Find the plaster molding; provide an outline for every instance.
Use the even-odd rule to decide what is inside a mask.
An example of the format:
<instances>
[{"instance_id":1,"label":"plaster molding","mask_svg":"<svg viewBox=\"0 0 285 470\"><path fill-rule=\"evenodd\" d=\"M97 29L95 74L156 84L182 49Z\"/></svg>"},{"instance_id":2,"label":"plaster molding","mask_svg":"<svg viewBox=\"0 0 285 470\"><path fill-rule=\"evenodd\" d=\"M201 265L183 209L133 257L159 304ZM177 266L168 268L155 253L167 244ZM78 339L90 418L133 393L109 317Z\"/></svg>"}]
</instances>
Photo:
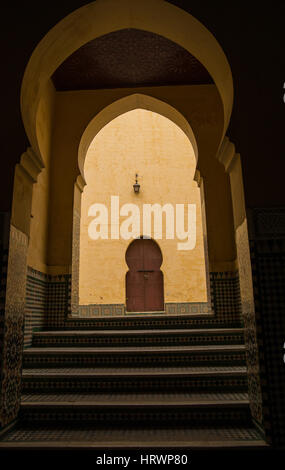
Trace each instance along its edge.
<instances>
[{"instance_id":1,"label":"plaster molding","mask_svg":"<svg viewBox=\"0 0 285 470\"><path fill-rule=\"evenodd\" d=\"M22 171L24 175L30 179L32 183L36 183L37 181L38 176L41 172L44 167L44 166L43 162L39 158L31 147L29 147L26 152L23 153L20 160L19 167Z\"/></svg>"},{"instance_id":2,"label":"plaster molding","mask_svg":"<svg viewBox=\"0 0 285 470\"><path fill-rule=\"evenodd\" d=\"M78 188L81 193L83 193L84 188L86 185L87 184L85 180L81 174L77 177L76 183L75 184L77 188Z\"/></svg>"},{"instance_id":3,"label":"plaster molding","mask_svg":"<svg viewBox=\"0 0 285 470\"><path fill-rule=\"evenodd\" d=\"M28 238L27 234L26 234L20 230L14 225L11 222L10 227L10 240L14 240L18 245L27 247L28 245Z\"/></svg>"},{"instance_id":4,"label":"plaster molding","mask_svg":"<svg viewBox=\"0 0 285 470\"><path fill-rule=\"evenodd\" d=\"M195 172L194 177L194 181L198 184L196 185L200 188L201 186L203 177L201 175L200 170L196 169Z\"/></svg>"},{"instance_id":5,"label":"plaster molding","mask_svg":"<svg viewBox=\"0 0 285 470\"><path fill-rule=\"evenodd\" d=\"M235 157L236 153L235 152L235 145L231 142L227 136L225 136L216 158L217 158L220 163L224 166L226 173L230 173L232 166L232 162Z\"/></svg>"},{"instance_id":6,"label":"plaster molding","mask_svg":"<svg viewBox=\"0 0 285 470\"><path fill-rule=\"evenodd\" d=\"M240 162L240 154L236 153L235 153L232 158L227 168L227 172L230 174L234 169L235 165L239 162Z\"/></svg>"}]
</instances>

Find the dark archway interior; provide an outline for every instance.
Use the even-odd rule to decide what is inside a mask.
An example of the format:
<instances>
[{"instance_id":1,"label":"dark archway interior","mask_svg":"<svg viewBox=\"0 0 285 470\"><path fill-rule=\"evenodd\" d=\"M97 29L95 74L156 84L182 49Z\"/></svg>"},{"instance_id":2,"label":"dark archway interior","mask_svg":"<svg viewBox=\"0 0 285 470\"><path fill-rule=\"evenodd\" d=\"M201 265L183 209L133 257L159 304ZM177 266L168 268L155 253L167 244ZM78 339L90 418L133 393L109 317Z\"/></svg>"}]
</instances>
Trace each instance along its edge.
<instances>
[{"instance_id":1,"label":"dark archway interior","mask_svg":"<svg viewBox=\"0 0 285 470\"><path fill-rule=\"evenodd\" d=\"M210 30L224 50L232 70L235 92L234 106L228 134L241 154L243 161L245 189L247 202L250 207L265 206L279 206L285 203L282 179L285 171L285 159L281 158L285 151L285 140L277 137L282 135L285 125L285 108L283 100L283 85L285 73L285 66L283 53L285 4L280 1L273 6L263 4L234 2L217 4L209 0L203 1L169 0L169 2L188 12L200 21ZM20 114L20 87L26 65L35 47L46 33L58 22L73 11L90 2L83 0L64 0L56 3L41 2L41 7L34 1L15 5L6 3L2 7L3 22L1 30L2 44L2 58L5 73L1 74L2 103L5 110L5 126L2 130L3 155L10 157L2 160L3 170L0 175L1 190L0 201L3 210L8 210L11 205L13 173L14 166L28 144ZM268 179L268 157L275 170L271 180ZM258 180L256 176L256 159L258 155ZM249 183L255 179L255 186ZM262 108L260 114L255 111ZM160 84L165 83L163 79Z\"/></svg>"},{"instance_id":2,"label":"dark archway interior","mask_svg":"<svg viewBox=\"0 0 285 470\"><path fill-rule=\"evenodd\" d=\"M69 57L57 70L53 76L53 83L58 91L95 89L106 88L122 88L149 86L208 84L214 82L202 64L192 55L177 44L161 36L150 32L134 29L125 29L99 37L83 46Z\"/></svg>"}]
</instances>

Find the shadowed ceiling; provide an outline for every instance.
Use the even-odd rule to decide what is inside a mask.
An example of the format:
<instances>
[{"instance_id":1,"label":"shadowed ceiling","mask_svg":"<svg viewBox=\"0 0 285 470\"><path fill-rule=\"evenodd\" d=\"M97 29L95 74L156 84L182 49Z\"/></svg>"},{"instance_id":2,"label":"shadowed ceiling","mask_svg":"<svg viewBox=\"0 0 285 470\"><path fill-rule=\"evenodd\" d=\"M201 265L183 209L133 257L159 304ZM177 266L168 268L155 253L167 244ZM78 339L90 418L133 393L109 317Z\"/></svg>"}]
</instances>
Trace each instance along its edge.
<instances>
[{"instance_id":1,"label":"shadowed ceiling","mask_svg":"<svg viewBox=\"0 0 285 470\"><path fill-rule=\"evenodd\" d=\"M135 29L126 29L105 35L91 41L83 46L66 59L56 71L52 78L54 85L58 91L95 89L149 86L178 85L209 84L214 82L202 64L186 50L175 43L157 34Z\"/></svg>"}]
</instances>

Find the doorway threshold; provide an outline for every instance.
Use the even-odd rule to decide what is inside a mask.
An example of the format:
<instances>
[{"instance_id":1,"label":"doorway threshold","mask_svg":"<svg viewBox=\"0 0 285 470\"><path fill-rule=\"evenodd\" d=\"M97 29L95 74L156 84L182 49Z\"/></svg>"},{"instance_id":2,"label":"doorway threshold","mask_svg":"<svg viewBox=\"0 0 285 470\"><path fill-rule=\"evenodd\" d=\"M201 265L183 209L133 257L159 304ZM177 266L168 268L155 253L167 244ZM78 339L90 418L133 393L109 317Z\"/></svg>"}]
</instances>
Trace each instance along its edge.
<instances>
[{"instance_id":1,"label":"doorway threshold","mask_svg":"<svg viewBox=\"0 0 285 470\"><path fill-rule=\"evenodd\" d=\"M166 311L154 311L146 312L148 311L140 312L127 312L126 310L125 315L126 316L131 315L129 316L134 316L139 315L137 316L146 315L166 315Z\"/></svg>"}]
</instances>

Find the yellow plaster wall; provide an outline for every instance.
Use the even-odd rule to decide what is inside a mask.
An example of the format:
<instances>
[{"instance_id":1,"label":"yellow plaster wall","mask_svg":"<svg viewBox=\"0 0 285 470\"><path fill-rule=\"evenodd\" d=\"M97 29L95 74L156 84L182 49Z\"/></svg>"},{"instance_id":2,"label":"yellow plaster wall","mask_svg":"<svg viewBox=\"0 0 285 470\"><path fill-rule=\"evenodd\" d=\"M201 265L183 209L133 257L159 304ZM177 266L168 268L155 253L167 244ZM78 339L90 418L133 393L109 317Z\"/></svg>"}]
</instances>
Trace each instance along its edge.
<instances>
[{"instance_id":1,"label":"yellow plaster wall","mask_svg":"<svg viewBox=\"0 0 285 470\"><path fill-rule=\"evenodd\" d=\"M145 94L169 104L179 111L189 122L197 140L199 152L199 164L205 185L205 202L208 231L210 270L225 270L225 265L229 270L232 260L236 260L229 179L222 164L215 159L218 148L223 120L220 101L215 85L193 85L191 86L154 87L132 89L100 90L65 92L56 92L56 102L52 154L50 206L48 258L48 264L53 267L55 273L70 272L72 255L72 236L74 184L79 174L78 161L78 151L81 138L87 126L94 117L104 109L108 115L110 105L120 99L125 98L135 93Z\"/></svg>"},{"instance_id":2,"label":"yellow plaster wall","mask_svg":"<svg viewBox=\"0 0 285 470\"><path fill-rule=\"evenodd\" d=\"M211 271L232 269L232 261L236 259L232 210L231 194L228 175L225 173L223 165L215 159L222 122L222 116L218 94L214 85L167 87L151 87L147 88L66 92L55 92L50 81L38 111L38 122L37 131L40 141L45 167L34 186L30 244L28 261L30 266L43 271L47 270L53 274L71 272L72 256L72 236L74 184L79 174L78 159L78 152L81 137L89 123L99 112L107 110L105 118L108 122L109 105L135 93L149 96L170 104L188 120L196 137L199 151L199 168L204 179L205 193L205 203L208 231L209 267ZM49 185L49 198L47 191Z\"/></svg>"},{"instance_id":3,"label":"yellow plaster wall","mask_svg":"<svg viewBox=\"0 0 285 470\"><path fill-rule=\"evenodd\" d=\"M54 120L54 114L55 92L53 84L49 80L39 105L37 116L37 134L43 160L44 167L39 176L37 182L33 187L33 193L31 215L30 237L28 255L28 265L33 268L42 272L47 272L47 254L48 232L49 191L50 163L52 139L52 135Z\"/></svg>"},{"instance_id":4,"label":"yellow plaster wall","mask_svg":"<svg viewBox=\"0 0 285 470\"><path fill-rule=\"evenodd\" d=\"M89 207L95 203L102 203L107 206L110 214L110 196L120 196L120 207L126 203L136 204L142 213L142 206L147 203L172 204L185 204L185 212L188 204L197 204L197 242L194 250L184 251L177 251L177 239L165 240L165 219L163 227L163 240L158 240L163 256L162 270L164 275L165 302L207 302L205 263L201 214L200 191L193 179L196 165L193 149L186 135L171 121L153 112L137 109L124 114L115 119L102 129L93 141L87 153L84 170L87 185L82 196L81 216L80 257L79 302L84 305L92 304L125 303L125 275L128 269L125 260L125 252L131 240L110 240L110 224L109 226L109 240L92 240L88 235L88 227L93 218L88 216ZM140 175L141 190L139 195L134 194L133 187L135 172ZM126 219L122 216L120 222Z\"/></svg>"}]
</instances>

